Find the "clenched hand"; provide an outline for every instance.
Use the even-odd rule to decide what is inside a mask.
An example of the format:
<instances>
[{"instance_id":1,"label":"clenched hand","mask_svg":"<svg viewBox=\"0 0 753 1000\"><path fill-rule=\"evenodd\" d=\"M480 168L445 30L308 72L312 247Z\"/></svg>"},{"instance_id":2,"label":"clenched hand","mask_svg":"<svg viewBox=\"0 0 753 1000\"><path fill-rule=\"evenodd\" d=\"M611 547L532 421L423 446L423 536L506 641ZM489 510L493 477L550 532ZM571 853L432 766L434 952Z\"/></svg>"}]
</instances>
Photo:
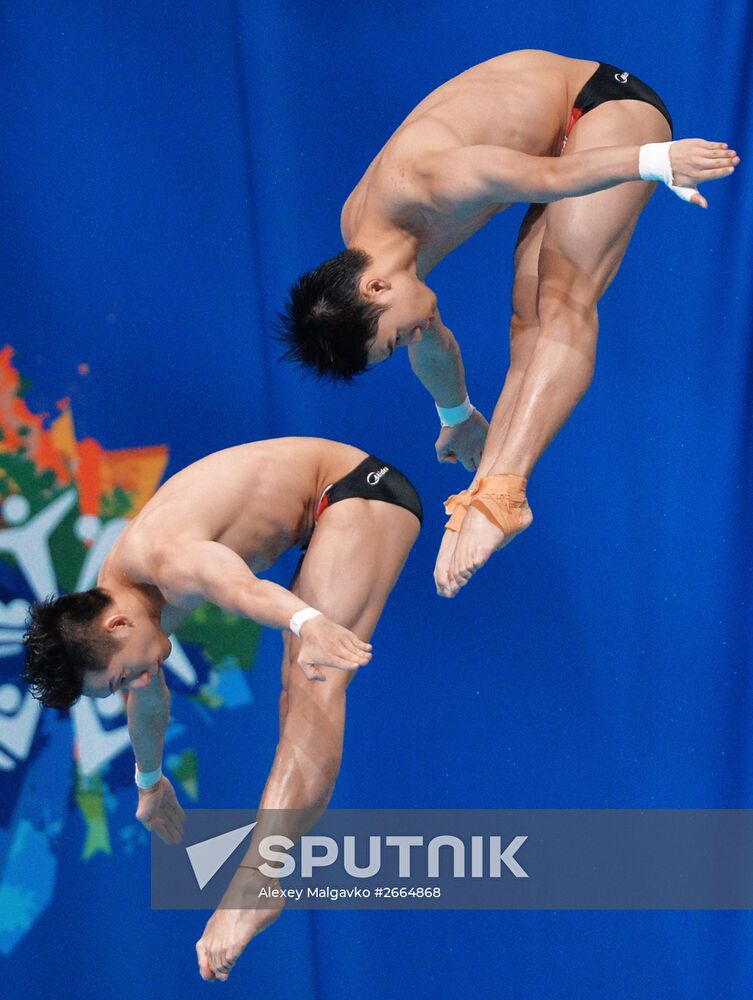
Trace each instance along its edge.
<instances>
[{"instance_id":1,"label":"clenched hand","mask_svg":"<svg viewBox=\"0 0 753 1000\"><path fill-rule=\"evenodd\" d=\"M452 427L443 427L436 442L435 446L438 462L454 462L459 461L468 471L475 471L480 463L488 429L488 422L478 410L474 409L470 417L462 423Z\"/></svg>"}]
</instances>

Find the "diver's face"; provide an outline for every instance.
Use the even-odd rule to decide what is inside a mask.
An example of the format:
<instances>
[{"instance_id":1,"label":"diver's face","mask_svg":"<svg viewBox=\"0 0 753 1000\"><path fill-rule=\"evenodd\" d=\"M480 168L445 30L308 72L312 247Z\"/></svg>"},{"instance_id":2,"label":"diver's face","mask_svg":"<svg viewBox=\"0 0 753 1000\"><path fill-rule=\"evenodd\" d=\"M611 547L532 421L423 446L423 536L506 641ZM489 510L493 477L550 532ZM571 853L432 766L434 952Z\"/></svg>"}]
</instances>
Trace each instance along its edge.
<instances>
[{"instance_id":1,"label":"diver's face","mask_svg":"<svg viewBox=\"0 0 753 1000\"><path fill-rule=\"evenodd\" d=\"M418 343L426 331L430 329L435 319L436 297L432 291L414 275L401 274L384 283L384 287L372 300L385 307L378 320L377 333L369 348L368 356L369 364L376 364L389 358L398 348Z\"/></svg>"},{"instance_id":2,"label":"diver's face","mask_svg":"<svg viewBox=\"0 0 753 1000\"><path fill-rule=\"evenodd\" d=\"M148 685L160 671L163 663L172 650L170 640L152 619L145 616L135 620L129 619L110 630L117 643L117 648L103 671L89 671L85 677L83 694L91 697L104 698L117 691L130 690Z\"/></svg>"}]
</instances>

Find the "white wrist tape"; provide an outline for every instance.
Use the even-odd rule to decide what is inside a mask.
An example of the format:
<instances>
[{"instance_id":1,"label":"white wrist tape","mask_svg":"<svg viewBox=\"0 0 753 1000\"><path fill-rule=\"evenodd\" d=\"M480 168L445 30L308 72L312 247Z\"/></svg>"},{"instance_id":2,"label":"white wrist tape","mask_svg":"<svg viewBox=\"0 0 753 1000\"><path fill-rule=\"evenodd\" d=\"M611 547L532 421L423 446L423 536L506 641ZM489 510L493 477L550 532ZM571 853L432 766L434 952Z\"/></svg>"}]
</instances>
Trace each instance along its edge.
<instances>
[{"instance_id":1,"label":"white wrist tape","mask_svg":"<svg viewBox=\"0 0 753 1000\"><path fill-rule=\"evenodd\" d=\"M435 403L442 427L451 427L456 426L464 422L470 417L474 409L467 394L465 400L459 405L452 407L441 407Z\"/></svg>"},{"instance_id":2,"label":"white wrist tape","mask_svg":"<svg viewBox=\"0 0 753 1000\"><path fill-rule=\"evenodd\" d=\"M161 766L155 770L147 772L143 772L139 770L138 765L136 765L135 772L135 782L138 788L145 790L154 786L161 780L162 774Z\"/></svg>"},{"instance_id":3,"label":"white wrist tape","mask_svg":"<svg viewBox=\"0 0 753 1000\"><path fill-rule=\"evenodd\" d=\"M651 181L661 181L675 194L683 200L689 202L696 192L695 188L678 186L674 184L669 152L672 141L658 143L652 143L641 145L639 152L639 175L641 179Z\"/></svg>"},{"instance_id":4,"label":"white wrist tape","mask_svg":"<svg viewBox=\"0 0 753 1000\"><path fill-rule=\"evenodd\" d=\"M308 621L322 614L321 612L310 607L307 607L295 613L291 618L289 624L290 631L296 636L300 636L301 627Z\"/></svg>"}]
</instances>

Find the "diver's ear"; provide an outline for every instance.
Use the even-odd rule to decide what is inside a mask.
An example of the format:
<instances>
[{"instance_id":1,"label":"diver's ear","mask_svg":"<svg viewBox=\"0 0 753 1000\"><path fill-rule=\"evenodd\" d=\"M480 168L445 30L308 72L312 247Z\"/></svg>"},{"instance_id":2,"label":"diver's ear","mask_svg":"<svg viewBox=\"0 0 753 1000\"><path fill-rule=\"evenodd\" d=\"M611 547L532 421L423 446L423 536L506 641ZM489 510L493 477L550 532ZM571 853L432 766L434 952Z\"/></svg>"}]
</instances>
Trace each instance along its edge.
<instances>
[{"instance_id":1,"label":"diver's ear","mask_svg":"<svg viewBox=\"0 0 753 1000\"><path fill-rule=\"evenodd\" d=\"M386 279L378 277L369 277L362 280L360 287L361 294L370 299L376 299L385 292L391 289L391 283Z\"/></svg>"},{"instance_id":2,"label":"diver's ear","mask_svg":"<svg viewBox=\"0 0 753 1000\"><path fill-rule=\"evenodd\" d=\"M126 614L119 613L113 613L105 618L104 623L104 629L108 632L113 633L120 629L130 626L132 623Z\"/></svg>"}]
</instances>

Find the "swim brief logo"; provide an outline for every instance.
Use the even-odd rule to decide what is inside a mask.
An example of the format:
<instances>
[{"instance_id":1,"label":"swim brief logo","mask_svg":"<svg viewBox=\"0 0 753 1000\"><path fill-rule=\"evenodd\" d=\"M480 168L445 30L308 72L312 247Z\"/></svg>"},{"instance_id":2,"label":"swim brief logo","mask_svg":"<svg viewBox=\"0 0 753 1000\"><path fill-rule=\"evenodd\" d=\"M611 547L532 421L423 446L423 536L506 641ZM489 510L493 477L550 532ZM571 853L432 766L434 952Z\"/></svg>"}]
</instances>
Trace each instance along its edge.
<instances>
[{"instance_id":1,"label":"swim brief logo","mask_svg":"<svg viewBox=\"0 0 753 1000\"><path fill-rule=\"evenodd\" d=\"M629 72L623 71L615 74L614 77L616 81L623 84L627 82L629 76Z\"/></svg>"},{"instance_id":2,"label":"swim brief logo","mask_svg":"<svg viewBox=\"0 0 753 1000\"><path fill-rule=\"evenodd\" d=\"M379 482L389 470L389 467L385 466L379 470L369 473L367 477L367 483L372 486L376 486Z\"/></svg>"}]
</instances>

